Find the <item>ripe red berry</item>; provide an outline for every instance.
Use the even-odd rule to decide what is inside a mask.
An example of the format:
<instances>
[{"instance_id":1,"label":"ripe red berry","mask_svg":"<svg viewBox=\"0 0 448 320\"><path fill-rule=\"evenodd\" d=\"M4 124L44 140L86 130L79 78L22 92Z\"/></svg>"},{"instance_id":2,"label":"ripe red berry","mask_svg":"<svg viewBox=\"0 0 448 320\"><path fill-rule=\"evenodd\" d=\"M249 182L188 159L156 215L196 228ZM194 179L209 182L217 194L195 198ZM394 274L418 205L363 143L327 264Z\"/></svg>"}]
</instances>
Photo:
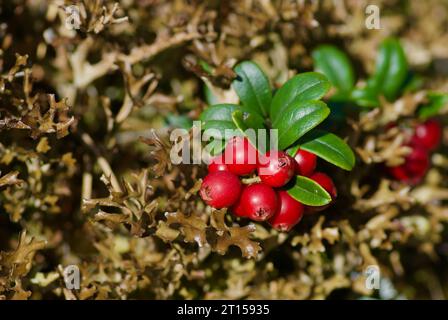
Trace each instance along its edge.
<instances>
[{"instance_id":1,"label":"ripe red berry","mask_svg":"<svg viewBox=\"0 0 448 320\"><path fill-rule=\"evenodd\" d=\"M316 182L324 189L329 193L333 201L337 196L337 190L332 179L327 175L324 173L320 172L316 172L309 178ZM308 211L310 212L314 212L323 210L329 206L329 204L322 206L307 206Z\"/></svg>"},{"instance_id":2,"label":"ripe red berry","mask_svg":"<svg viewBox=\"0 0 448 320\"><path fill-rule=\"evenodd\" d=\"M428 169L430 164L429 155L427 150L421 147L416 146L412 146L412 150L410 154L405 158L405 162L400 166L390 167L389 170L390 174L396 179L413 185L419 183L426 173Z\"/></svg>"},{"instance_id":3,"label":"ripe red berry","mask_svg":"<svg viewBox=\"0 0 448 320\"><path fill-rule=\"evenodd\" d=\"M224 158L222 155L212 158L208 166L208 170L210 174L212 172L223 171L229 171L227 166L224 162Z\"/></svg>"},{"instance_id":4,"label":"ripe red berry","mask_svg":"<svg viewBox=\"0 0 448 320\"><path fill-rule=\"evenodd\" d=\"M286 184L291 178L294 174L295 168L295 164L294 159L282 151L268 151L260 160L258 167L258 174L262 182L270 186L275 187L280 187Z\"/></svg>"},{"instance_id":5,"label":"ripe red berry","mask_svg":"<svg viewBox=\"0 0 448 320\"><path fill-rule=\"evenodd\" d=\"M412 144L425 148L428 150L432 150L436 148L440 143L442 136L442 128L439 122L435 120L427 120L427 121L416 126L414 135L412 139Z\"/></svg>"},{"instance_id":6,"label":"ripe red berry","mask_svg":"<svg viewBox=\"0 0 448 320\"><path fill-rule=\"evenodd\" d=\"M204 179L201 186L200 193L201 198L209 205L217 209L232 206L238 199L240 195L242 186L237 176L229 172L223 171L219 171L217 172L213 172L208 174Z\"/></svg>"},{"instance_id":7,"label":"ripe red berry","mask_svg":"<svg viewBox=\"0 0 448 320\"><path fill-rule=\"evenodd\" d=\"M256 221L264 221L272 217L277 210L278 206L278 201L277 196L274 190L269 186L265 184L260 183L247 186L243 192L241 196L241 200L244 212L245 212L246 216Z\"/></svg>"},{"instance_id":8,"label":"ripe red berry","mask_svg":"<svg viewBox=\"0 0 448 320\"><path fill-rule=\"evenodd\" d=\"M225 163L230 172L240 176L243 175L247 175L253 173L257 166L257 162L258 154L257 150L253 147L247 138L243 137L236 136L229 140L224 152L224 157Z\"/></svg>"},{"instance_id":9,"label":"ripe red berry","mask_svg":"<svg viewBox=\"0 0 448 320\"><path fill-rule=\"evenodd\" d=\"M295 170L296 174L308 177L312 175L316 167L316 161L317 163L316 155L312 153L302 150L299 149L294 158L296 163Z\"/></svg>"},{"instance_id":10,"label":"ripe red berry","mask_svg":"<svg viewBox=\"0 0 448 320\"><path fill-rule=\"evenodd\" d=\"M286 232L289 231L302 219L305 208L303 204L299 202L290 196L286 191L281 190L277 193L278 197L279 207L277 211L269 220L271 226L280 231Z\"/></svg>"},{"instance_id":11,"label":"ripe red berry","mask_svg":"<svg viewBox=\"0 0 448 320\"><path fill-rule=\"evenodd\" d=\"M241 202L242 197L240 196L236 203L231 207L231 210L234 214L235 215L239 217L247 217L247 216L244 209L242 201ZM243 193L246 187L243 184L242 190L241 192Z\"/></svg>"}]
</instances>

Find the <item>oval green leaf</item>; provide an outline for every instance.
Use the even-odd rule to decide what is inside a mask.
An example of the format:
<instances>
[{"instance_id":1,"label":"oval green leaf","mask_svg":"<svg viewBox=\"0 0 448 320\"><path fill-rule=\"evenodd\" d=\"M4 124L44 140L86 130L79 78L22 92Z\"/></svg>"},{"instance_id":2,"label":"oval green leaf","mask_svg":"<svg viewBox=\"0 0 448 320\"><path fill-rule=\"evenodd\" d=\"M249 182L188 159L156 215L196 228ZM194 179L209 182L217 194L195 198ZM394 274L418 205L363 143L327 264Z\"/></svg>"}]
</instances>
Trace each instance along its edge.
<instances>
[{"instance_id":1,"label":"oval green leaf","mask_svg":"<svg viewBox=\"0 0 448 320\"><path fill-rule=\"evenodd\" d=\"M320 101L302 101L298 100L290 104L282 113L273 124L273 128L278 130L278 147L280 150L284 150L308 132L319 124L330 114L330 110L324 102Z\"/></svg>"},{"instance_id":2,"label":"oval green leaf","mask_svg":"<svg viewBox=\"0 0 448 320\"><path fill-rule=\"evenodd\" d=\"M421 119L427 119L434 116L438 115L440 111L444 106L448 105L448 94L431 92L432 93L428 93L428 103L420 107L418 111L418 114Z\"/></svg>"},{"instance_id":3,"label":"oval green leaf","mask_svg":"<svg viewBox=\"0 0 448 320\"><path fill-rule=\"evenodd\" d=\"M331 202L331 197L328 192L324 189L316 182L306 177L302 176L296 176L291 187L287 191L289 195L298 201L305 205L312 206L322 206L327 204Z\"/></svg>"},{"instance_id":4,"label":"oval green leaf","mask_svg":"<svg viewBox=\"0 0 448 320\"><path fill-rule=\"evenodd\" d=\"M314 130L301 138L298 143L301 149L310 152L327 161L345 170L352 170L355 164L355 156L351 148L346 144L344 140L333 134L322 130Z\"/></svg>"},{"instance_id":5,"label":"oval green leaf","mask_svg":"<svg viewBox=\"0 0 448 320\"><path fill-rule=\"evenodd\" d=\"M251 61L243 61L234 68L238 76L232 83L234 89L239 97L244 109L248 110L250 112L265 116L268 115L269 108L271 103L272 96L271 89L268 78L258 66L257 64Z\"/></svg>"},{"instance_id":6,"label":"oval green leaf","mask_svg":"<svg viewBox=\"0 0 448 320\"><path fill-rule=\"evenodd\" d=\"M217 104L219 105L214 105L204 110L200 116L200 119L202 123L202 130L207 130L207 133L212 137L218 139L228 139L232 136L228 130L237 130L232 118L232 112L241 108L237 105L231 104Z\"/></svg>"},{"instance_id":7,"label":"oval green leaf","mask_svg":"<svg viewBox=\"0 0 448 320\"><path fill-rule=\"evenodd\" d=\"M242 135L246 136L252 145L259 151L263 153L267 151L266 146L266 141L262 141L262 139L258 139L258 129L266 130L263 123L263 118L255 114L251 114L240 110L233 111L232 118L234 123L237 128L241 131Z\"/></svg>"},{"instance_id":8,"label":"oval green leaf","mask_svg":"<svg viewBox=\"0 0 448 320\"><path fill-rule=\"evenodd\" d=\"M314 62L315 70L324 74L337 89L342 92L348 92L353 89L355 82L353 67L347 55L336 47L331 45L322 45L313 51L312 56Z\"/></svg>"},{"instance_id":9,"label":"oval green leaf","mask_svg":"<svg viewBox=\"0 0 448 320\"><path fill-rule=\"evenodd\" d=\"M376 68L375 72L371 79L372 84L374 89L381 93L390 101L396 99L406 79L408 71L408 66L405 54L402 47L397 39L390 38L383 41L381 45L378 57L377 56Z\"/></svg>"},{"instance_id":10,"label":"oval green leaf","mask_svg":"<svg viewBox=\"0 0 448 320\"><path fill-rule=\"evenodd\" d=\"M288 109L291 104L301 102L312 100L318 100L324 96L328 91L330 89L331 85L327 78L322 74L315 72L308 72L306 73L302 73L295 76L290 79L277 91L272 100L270 111L270 119L274 122L283 115L284 110Z\"/></svg>"}]
</instances>

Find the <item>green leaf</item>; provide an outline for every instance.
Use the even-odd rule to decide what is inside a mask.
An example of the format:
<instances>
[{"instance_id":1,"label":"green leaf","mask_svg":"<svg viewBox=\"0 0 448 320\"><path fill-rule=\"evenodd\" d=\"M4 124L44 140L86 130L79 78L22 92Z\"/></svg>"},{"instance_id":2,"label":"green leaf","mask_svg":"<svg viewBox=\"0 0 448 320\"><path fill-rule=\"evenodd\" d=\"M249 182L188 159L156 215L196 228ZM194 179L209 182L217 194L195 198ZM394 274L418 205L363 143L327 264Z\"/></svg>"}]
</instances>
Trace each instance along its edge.
<instances>
[{"instance_id":1,"label":"green leaf","mask_svg":"<svg viewBox=\"0 0 448 320\"><path fill-rule=\"evenodd\" d=\"M423 119L431 118L432 117L438 115L439 111L445 106L448 105L448 94L443 93L439 93L431 92L433 93L428 93L428 103L420 107L418 111L418 116Z\"/></svg>"},{"instance_id":2,"label":"green leaf","mask_svg":"<svg viewBox=\"0 0 448 320\"><path fill-rule=\"evenodd\" d=\"M320 101L305 101L297 100L292 103L284 110L282 112L273 124L273 128L278 130L278 149L283 150L295 142L305 134L319 124L329 115L330 111L326 104Z\"/></svg>"},{"instance_id":3,"label":"green leaf","mask_svg":"<svg viewBox=\"0 0 448 320\"><path fill-rule=\"evenodd\" d=\"M267 151L266 146L266 141L258 141L258 130L261 129L265 130L263 118L262 118L256 114L251 114L247 112L241 110L237 110L232 113L232 118L234 123L237 128L241 131L242 135L246 136L252 145L259 151L263 153ZM254 130L248 130L252 128Z\"/></svg>"},{"instance_id":4,"label":"green leaf","mask_svg":"<svg viewBox=\"0 0 448 320\"><path fill-rule=\"evenodd\" d=\"M241 108L237 105L229 104L219 104L210 107L204 110L199 118L202 122L202 130L208 130L209 135L217 139L228 139L232 136L225 130L236 130L237 128L234 123L232 117L232 113L236 110ZM216 129L212 131L208 129Z\"/></svg>"},{"instance_id":5,"label":"green leaf","mask_svg":"<svg viewBox=\"0 0 448 320\"><path fill-rule=\"evenodd\" d=\"M318 183L306 177L302 176L296 176L294 181L292 187L287 190L288 194L295 199L305 205L312 206L322 206L327 204L331 202L331 197L327 191L321 187Z\"/></svg>"},{"instance_id":6,"label":"green leaf","mask_svg":"<svg viewBox=\"0 0 448 320\"><path fill-rule=\"evenodd\" d=\"M270 111L270 119L274 122L283 115L284 111L292 104L312 100L318 100L324 96L332 86L324 75L316 72L307 72L295 76L288 80L276 93L273 98Z\"/></svg>"},{"instance_id":7,"label":"green leaf","mask_svg":"<svg viewBox=\"0 0 448 320\"><path fill-rule=\"evenodd\" d=\"M176 128L182 128L188 130L192 127L192 123L193 124L191 119L184 115L180 115L170 114L168 116L167 114L166 120L171 127Z\"/></svg>"},{"instance_id":8,"label":"green leaf","mask_svg":"<svg viewBox=\"0 0 448 320\"><path fill-rule=\"evenodd\" d=\"M371 88L367 86L366 87L358 89L354 89L351 93L350 95L350 99L354 101L358 106L369 108L374 108L379 106L380 104L378 97L377 92Z\"/></svg>"},{"instance_id":9,"label":"green leaf","mask_svg":"<svg viewBox=\"0 0 448 320\"><path fill-rule=\"evenodd\" d=\"M272 95L268 78L258 66L257 64L251 61L245 61L235 66L235 71L238 76L232 83L234 89L239 97L244 109L248 110L249 112L259 114L264 116L268 115L269 107L271 103Z\"/></svg>"},{"instance_id":10,"label":"green leaf","mask_svg":"<svg viewBox=\"0 0 448 320\"><path fill-rule=\"evenodd\" d=\"M339 137L331 133L321 130L314 130L300 139L298 143L301 149L310 152L327 161L345 170L352 170L355 164L355 155L349 146Z\"/></svg>"},{"instance_id":11,"label":"green leaf","mask_svg":"<svg viewBox=\"0 0 448 320\"><path fill-rule=\"evenodd\" d=\"M408 66L405 54L398 40L394 39L385 39L381 45L378 57L377 56L376 68L375 72L371 79L371 84L376 91L383 94L390 102L396 99L406 79L408 71Z\"/></svg>"},{"instance_id":12,"label":"green leaf","mask_svg":"<svg viewBox=\"0 0 448 320\"><path fill-rule=\"evenodd\" d=\"M331 45L322 45L313 51L312 55L316 71L323 73L338 90L344 92L348 92L353 89L355 82L353 67L347 55L336 47Z\"/></svg>"}]
</instances>

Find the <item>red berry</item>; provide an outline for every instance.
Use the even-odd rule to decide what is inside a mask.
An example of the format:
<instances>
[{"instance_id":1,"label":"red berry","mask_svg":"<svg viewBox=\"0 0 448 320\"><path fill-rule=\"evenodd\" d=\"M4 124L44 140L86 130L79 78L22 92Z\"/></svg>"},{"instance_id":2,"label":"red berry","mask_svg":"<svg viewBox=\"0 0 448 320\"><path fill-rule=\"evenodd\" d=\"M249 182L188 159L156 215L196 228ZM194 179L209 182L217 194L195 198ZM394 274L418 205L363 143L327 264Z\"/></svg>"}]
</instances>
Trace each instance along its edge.
<instances>
[{"instance_id":1,"label":"red berry","mask_svg":"<svg viewBox=\"0 0 448 320\"><path fill-rule=\"evenodd\" d=\"M329 193L333 201L337 196L337 190L332 179L327 175L324 173L320 172L316 172L309 178L316 182L324 189ZM323 210L329 206L329 204L322 206L307 206L308 211L312 212L319 211Z\"/></svg>"},{"instance_id":2,"label":"red berry","mask_svg":"<svg viewBox=\"0 0 448 320\"><path fill-rule=\"evenodd\" d=\"M428 149L426 150L431 150L435 149L439 145L442 138L442 128L439 122L435 120L428 120L421 124L417 125L412 141L413 144Z\"/></svg>"},{"instance_id":3,"label":"red berry","mask_svg":"<svg viewBox=\"0 0 448 320\"><path fill-rule=\"evenodd\" d=\"M243 207L246 216L256 221L264 221L268 219L273 216L276 211L278 207L278 203L277 196L275 192L270 186L260 183L247 186L243 192L241 196L241 200Z\"/></svg>"},{"instance_id":4,"label":"red berry","mask_svg":"<svg viewBox=\"0 0 448 320\"><path fill-rule=\"evenodd\" d=\"M238 201L232 206L231 210L234 214L235 215L239 217L245 217L247 216L244 209L243 204L241 200L242 197L239 197ZM246 187L243 184L242 191L240 192L244 192L244 191Z\"/></svg>"},{"instance_id":5,"label":"red berry","mask_svg":"<svg viewBox=\"0 0 448 320\"><path fill-rule=\"evenodd\" d=\"M296 163L295 170L296 174L308 177L312 175L316 167L316 161L317 163L316 155L312 153L302 150L299 149L294 158Z\"/></svg>"},{"instance_id":6,"label":"red berry","mask_svg":"<svg viewBox=\"0 0 448 320\"><path fill-rule=\"evenodd\" d=\"M237 176L229 172L223 171L219 171L217 172L213 172L208 174L204 179L201 186L200 193L201 198L209 205L213 207L218 209L220 208L229 207L235 203L239 198L242 186Z\"/></svg>"},{"instance_id":7,"label":"red berry","mask_svg":"<svg viewBox=\"0 0 448 320\"><path fill-rule=\"evenodd\" d=\"M208 166L208 170L211 174L211 172L224 171L228 171L228 167L227 166L224 162L224 158L221 154L220 156L217 156L211 159L210 163Z\"/></svg>"},{"instance_id":8,"label":"red berry","mask_svg":"<svg viewBox=\"0 0 448 320\"><path fill-rule=\"evenodd\" d=\"M229 171L237 175L247 175L252 173L256 169L257 165L258 152L251 144L247 138L237 136L232 138L228 143L225 149L224 154L225 163Z\"/></svg>"},{"instance_id":9,"label":"red berry","mask_svg":"<svg viewBox=\"0 0 448 320\"><path fill-rule=\"evenodd\" d=\"M297 201L293 198L285 191L282 190L277 193L278 197L279 207L277 211L274 216L269 219L271 226L280 231L284 231L285 232L289 231L302 219L305 208L303 204Z\"/></svg>"},{"instance_id":10,"label":"red berry","mask_svg":"<svg viewBox=\"0 0 448 320\"><path fill-rule=\"evenodd\" d=\"M260 159L260 163L258 167L258 174L262 182L270 186L275 187L280 187L286 184L291 178L294 175L295 165L294 159L288 155L284 152L280 151L269 151Z\"/></svg>"},{"instance_id":11,"label":"red berry","mask_svg":"<svg viewBox=\"0 0 448 320\"><path fill-rule=\"evenodd\" d=\"M389 171L392 176L399 181L402 181L414 185L420 182L426 173L429 167L430 163L428 152L427 150L421 147L416 146L412 146L412 150L410 154L405 158L405 161L402 165L389 168Z\"/></svg>"}]
</instances>

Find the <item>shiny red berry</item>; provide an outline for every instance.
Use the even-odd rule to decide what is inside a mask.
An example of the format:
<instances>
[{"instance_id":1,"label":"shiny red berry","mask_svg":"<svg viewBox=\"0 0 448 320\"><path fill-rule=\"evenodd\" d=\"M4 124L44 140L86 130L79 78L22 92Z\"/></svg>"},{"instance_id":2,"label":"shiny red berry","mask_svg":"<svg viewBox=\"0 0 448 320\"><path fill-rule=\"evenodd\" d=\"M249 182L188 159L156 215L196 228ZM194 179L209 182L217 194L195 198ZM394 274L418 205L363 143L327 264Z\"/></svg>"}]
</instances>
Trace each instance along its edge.
<instances>
[{"instance_id":1,"label":"shiny red berry","mask_svg":"<svg viewBox=\"0 0 448 320\"><path fill-rule=\"evenodd\" d=\"M286 232L291 230L302 218L304 213L305 208L303 204L299 202L290 196L286 191L281 190L277 193L278 197L279 207L277 211L269 220L271 226L280 231Z\"/></svg>"},{"instance_id":2,"label":"shiny red berry","mask_svg":"<svg viewBox=\"0 0 448 320\"><path fill-rule=\"evenodd\" d=\"M277 210L278 206L278 201L277 196L274 190L269 186L265 184L260 183L247 186L241 196L241 200L244 212L245 212L246 216L253 220L258 221L264 221L268 219L274 215Z\"/></svg>"},{"instance_id":3,"label":"shiny red berry","mask_svg":"<svg viewBox=\"0 0 448 320\"><path fill-rule=\"evenodd\" d=\"M224 162L224 158L222 155L212 158L208 166L208 170L210 174L212 172L223 171L229 171L227 166Z\"/></svg>"},{"instance_id":4,"label":"shiny red berry","mask_svg":"<svg viewBox=\"0 0 448 320\"><path fill-rule=\"evenodd\" d=\"M437 120L432 119L420 124L415 128L415 132L412 140L412 144L422 147L428 150L433 150L438 147L441 141L442 137L442 128L440 124Z\"/></svg>"},{"instance_id":5,"label":"shiny red berry","mask_svg":"<svg viewBox=\"0 0 448 320\"><path fill-rule=\"evenodd\" d=\"M228 143L225 149L224 153L224 157L225 163L230 172L240 176L250 174L254 172L257 166L257 162L258 154L257 150L253 147L247 138L238 136L232 138Z\"/></svg>"},{"instance_id":6,"label":"shiny red berry","mask_svg":"<svg viewBox=\"0 0 448 320\"><path fill-rule=\"evenodd\" d=\"M238 199L240 195L242 186L240 181L238 177L230 172L222 171L214 172L208 174L204 179L201 186L200 193L201 198L209 205L217 209L232 206Z\"/></svg>"},{"instance_id":7,"label":"shiny red berry","mask_svg":"<svg viewBox=\"0 0 448 320\"><path fill-rule=\"evenodd\" d=\"M296 163L295 168L295 174L300 175L308 177L312 175L316 167L317 158L315 154L302 150L299 149L294 158Z\"/></svg>"},{"instance_id":8,"label":"shiny red berry","mask_svg":"<svg viewBox=\"0 0 448 320\"><path fill-rule=\"evenodd\" d=\"M405 161L402 165L388 168L390 173L396 180L408 183L412 185L419 183L426 173L430 165L430 161L428 151L424 148L416 146L412 146L412 150L410 154L405 158Z\"/></svg>"},{"instance_id":9,"label":"shiny red berry","mask_svg":"<svg viewBox=\"0 0 448 320\"><path fill-rule=\"evenodd\" d=\"M241 202L242 197L240 196L236 203L231 207L231 210L234 214L235 215L239 217L247 217L247 216L244 209L242 201ZM243 193L246 187L243 185L241 193Z\"/></svg>"},{"instance_id":10,"label":"shiny red berry","mask_svg":"<svg viewBox=\"0 0 448 320\"><path fill-rule=\"evenodd\" d=\"M294 159L282 151L268 151L264 156L260 158L260 162L258 166L258 174L262 182L270 186L275 187L280 187L284 185L291 179L294 174L295 168L295 163Z\"/></svg>"},{"instance_id":11,"label":"shiny red berry","mask_svg":"<svg viewBox=\"0 0 448 320\"><path fill-rule=\"evenodd\" d=\"M329 193L333 201L337 196L337 190L332 179L327 175L325 173L319 172L315 172L314 174L310 176L310 179L314 180L316 182L324 189ZM323 210L329 206L329 204L322 206L307 206L307 210L310 212L314 212Z\"/></svg>"}]
</instances>

